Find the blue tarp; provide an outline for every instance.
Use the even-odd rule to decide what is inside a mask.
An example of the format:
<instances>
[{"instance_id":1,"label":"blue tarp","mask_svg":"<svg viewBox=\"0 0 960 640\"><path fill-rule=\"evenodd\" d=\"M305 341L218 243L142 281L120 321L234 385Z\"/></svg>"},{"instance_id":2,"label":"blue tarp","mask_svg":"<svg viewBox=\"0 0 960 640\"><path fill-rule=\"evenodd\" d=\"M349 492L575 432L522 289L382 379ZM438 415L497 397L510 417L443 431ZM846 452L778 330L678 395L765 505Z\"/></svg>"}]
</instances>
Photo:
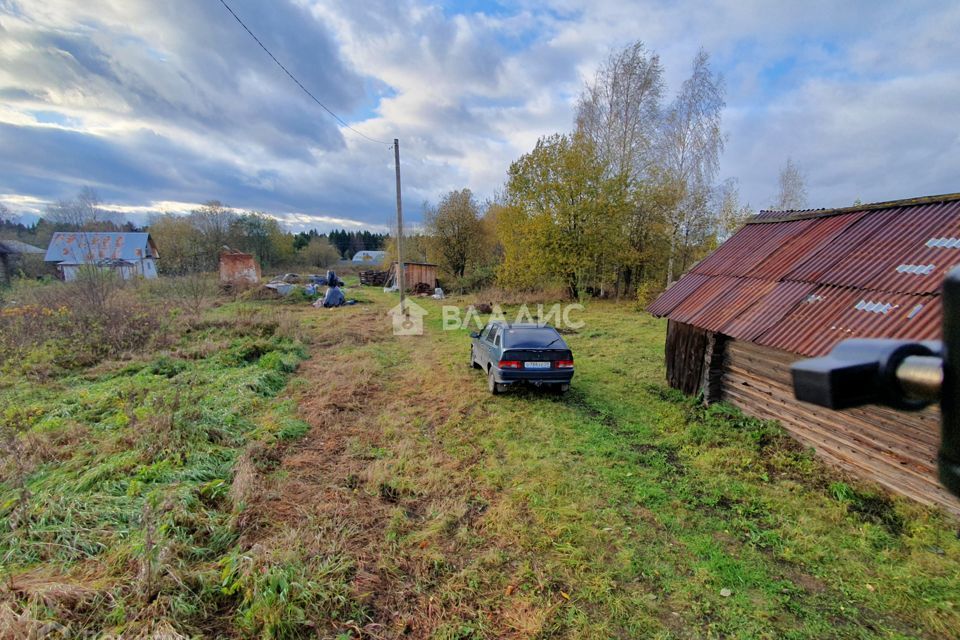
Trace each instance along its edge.
<instances>
[{"instance_id":1,"label":"blue tarp","mask_svg":"<svg viewBox=\"0 0 960 640\"><path fill-rule=\"evenodd\" d=\"M323 307L334 307L343 305L345 302L345 298L340 288L335 286L333 287L329 287L323 299Z\"/></svg>"}]
</instances>

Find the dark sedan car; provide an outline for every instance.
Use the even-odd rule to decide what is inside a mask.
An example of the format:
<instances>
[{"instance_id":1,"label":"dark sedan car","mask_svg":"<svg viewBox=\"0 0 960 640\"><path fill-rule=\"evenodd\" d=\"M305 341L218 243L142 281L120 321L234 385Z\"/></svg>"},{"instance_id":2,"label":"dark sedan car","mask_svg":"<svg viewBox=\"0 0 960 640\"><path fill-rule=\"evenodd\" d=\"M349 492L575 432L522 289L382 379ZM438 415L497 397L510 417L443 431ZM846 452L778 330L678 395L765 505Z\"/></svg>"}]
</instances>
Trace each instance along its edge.
<instances>
[{"instance_id":1,"label":"dark sedan car","mask_svg":"<svg viewBox=\"0 0 960 640\"><path fill-rule=\"evenodd\" d=\"M484 370L488 377L488 388L492 394L501 393L511 384L526 383L538 386L548 386L561 392L567 391L575 371L572 353L560 334L553 327L533 324L510 324L502 322L491 322L479 333L471 333L471 362L474 367Z\"/></svg>"}]
</instances>

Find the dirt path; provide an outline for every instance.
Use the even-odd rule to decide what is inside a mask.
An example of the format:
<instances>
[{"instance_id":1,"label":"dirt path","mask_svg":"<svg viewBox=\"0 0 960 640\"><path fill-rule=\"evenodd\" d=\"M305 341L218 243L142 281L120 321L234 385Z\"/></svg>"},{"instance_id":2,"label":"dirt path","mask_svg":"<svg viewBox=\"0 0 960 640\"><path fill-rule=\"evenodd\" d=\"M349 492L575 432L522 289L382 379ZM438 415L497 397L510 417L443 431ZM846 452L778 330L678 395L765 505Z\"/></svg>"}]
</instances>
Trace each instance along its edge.
<instances>
[{"instance_id":1,"label":"dirt path","mask_svg":"<svg viewBox=\"0 0 960 640\"><path fill-rule=\"evenodd\" d=\"M349 595L364 606L367 619L344 622L337 630L375 638L431 638L446 621L484 615L470 601L451 606L449 578L487 546L475 524L490 504L464 473L464 462L446 454L435 435L468 414L483 397L481 388L469 384L467 366L460 371L445 371L435 349L425 349L429 336L396 340L390 332L388 318L376 307L328 318L314 341L313 357L301 367L293 396L310 428L306 436L286 448L275 472L263 480L253 510L257 515L256 537L267 541L274 530L324 526L347 532L344 550L355 566Z\"/></svg>"}]
</instances>

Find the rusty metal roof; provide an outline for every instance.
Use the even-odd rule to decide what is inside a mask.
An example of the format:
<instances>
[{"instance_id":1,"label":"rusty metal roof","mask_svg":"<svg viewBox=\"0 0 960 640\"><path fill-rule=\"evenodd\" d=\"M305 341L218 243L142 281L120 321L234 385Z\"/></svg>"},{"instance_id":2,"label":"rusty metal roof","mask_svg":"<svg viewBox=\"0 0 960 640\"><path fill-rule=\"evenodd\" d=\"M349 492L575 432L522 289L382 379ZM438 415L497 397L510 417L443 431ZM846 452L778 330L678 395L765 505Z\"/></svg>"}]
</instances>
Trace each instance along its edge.
<instances>
[{"instance_id":1,"label":"rusty metal roof","mask_svg":"<svg viewBox=\"0 0 960 640\"><path fill-rule=\"evenodd\" d=\"M753 341L775 325L815 288L813 284L798 282L783 281L774 283L773 289L754 304L744 310L719 329L723 333L738 340Z\"/></svg>"},{"instance_id":2,"label":"rusty metal roof","mask_svg":"<svg viewBox=\"0 0 960 640\"><path fill-rule=\"evenodd\" d=\"M732 285L722 285L720 297L714 299L714 304L700 305L687 322L710 331L718 331L758 302L768 294L777 284L776 282L745 278L743 279L733 279Z\"/></svg>"},{"instance_id":3,"label":"rusty metal roof","mask_svg":"<svg viewBox=\"0 0 960 640\"><path fill-rule=\"evenodd\" d=\"M678 304L686 299L700 286L710 280L709 276L704 276L696 274L689 274L675 283L658 297L656 301L649 305L647 310L653 315L662 316L666 315L675 308Z\"/></svg>"},{"instance_id":4,"label":"rusty metal roof","mask_svg":"<svg viewBox=\"0 0 960 640\"><path fill-rule=\"evenodd\" d=\"M118 260L137 261L149 257L158 258L156 248L149 234L145 232L55 232L52 237L45 256L45 261L67 264L84 264L97 263L104 260Z\"/></svg>"},{"instance_id":5,"label":"rusty metal roof","mask_svg":"<svg viewBox=\"0 0 960 640\"><path fill-rule=\"evenodd\" d=\"M670 317L684 323L690 323L693 317L713 303L718 301L739 283L737 278L722 276L710 278L697 289L695 293L684 300L670 312Z\"/></svg>"},{"instance_id":6,"label":"rusty metal roof","mask_svg":"<svg viewBox=\"0 0 960 640\"><path fill-rule=\"evenodd\" d=\"M761 212L649 306L651 313L737 338L804 355L822 355L841 340L850 337L892 337L925 340L940 337L940 284L947 270L960 264L960 193L826 210L791 212Z\"/></svg>"}]
</instances>

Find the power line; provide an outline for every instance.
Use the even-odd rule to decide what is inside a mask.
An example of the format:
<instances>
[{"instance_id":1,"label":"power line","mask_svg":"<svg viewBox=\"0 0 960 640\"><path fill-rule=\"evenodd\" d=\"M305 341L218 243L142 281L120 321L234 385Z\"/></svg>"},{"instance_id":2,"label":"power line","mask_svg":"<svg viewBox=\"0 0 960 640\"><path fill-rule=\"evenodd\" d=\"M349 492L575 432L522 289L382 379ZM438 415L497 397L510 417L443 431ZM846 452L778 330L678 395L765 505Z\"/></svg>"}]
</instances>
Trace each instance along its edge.
<instances>
[{"instance_id":1,"label":"power line","mask_svg":"<svg viewBox=\"0 0 960 640\"><path fill-rule=\"evenodd\" d=\"M298 87L318 105L322 108L338 122L358 135L374 143L388 145L391 149L394 145L388 142L372 138L354 128L348 124L335 113L320 101L287 69L247 26L228 4L225 0L219 0L232 16L277 65Z\"/></svg>"}]
</instances>

